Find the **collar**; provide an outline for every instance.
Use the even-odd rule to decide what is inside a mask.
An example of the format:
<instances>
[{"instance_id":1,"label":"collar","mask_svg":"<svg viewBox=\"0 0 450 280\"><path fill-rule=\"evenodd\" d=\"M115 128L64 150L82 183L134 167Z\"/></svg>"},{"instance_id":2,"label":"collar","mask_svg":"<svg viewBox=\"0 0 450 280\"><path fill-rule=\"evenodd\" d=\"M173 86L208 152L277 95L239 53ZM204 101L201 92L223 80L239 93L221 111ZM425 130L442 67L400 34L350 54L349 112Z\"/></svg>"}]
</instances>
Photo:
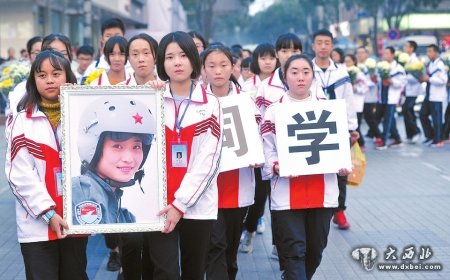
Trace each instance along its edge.
<instances>
[{"instance_id":1,"label":"collar","mask_svg":"<svg viewBox=\"0 0 450 280\"><path fill-rule=\"evenodd\" d=\"M39 106L33 106L35 107L28 106L25 111L26 113L26 118L35 118L46 117L46 115L37 107Z\"/></svg>"},{"instance_id":2,"label":"collar","mask_svg":"<svg viewBox=\"0 0 450 280\"><path fill-rule=\"evenodd\" d=\"M326 72L330 71L334 71L338 69L338 67L335 62L333 62L331 58L329 58L329 62L330 64L326 71ZM323 72L321 68L317 65L316 60L316 58L315 57L312 61L313 63L315 73L316 72Z\"/></svg>"},{"instance_id":3,"label":"collar","mask_svg":"<svg viewBox=\"0 0 450 280\"><path fill-rule=\"evenodd\" d=\"M285 88L283 82L279 77L280 77L281 67L279 67L273 72L269 78L268 83L269 86L271 86L283 89L284 90Z\"/></svg>"},{"instance_id":4,"label":"collar","mask_svg":"<svg viewBox=\"0 0 450 280\"><path fill-rule=\"evenodd\" d=\"M240 94L240 89L231 81L230 80L231 86L231 92L229 92L227 96L235 95L236 94ZM211 86L209 83L206 89L206 92L210 94L214 95L214 92L213 94ZM220 98L219 96L218 98Z\"/></svg>"},{"instance_id":5,"label":"collar","mask_svg":"<svg viewBox=\"0 0 450 280\"><path fill-rule=\"evenodd\" d=\"M191 102L202 104L206 104L208 100L206 95L207 93L205 88L198 82L193 81L196 83L196 84L193 90L191 98ZM164 94L164 98L166 98L173 99L173 98L170 92L170 82L166 82L166 88Z\"/></svg>"}]
</instances>

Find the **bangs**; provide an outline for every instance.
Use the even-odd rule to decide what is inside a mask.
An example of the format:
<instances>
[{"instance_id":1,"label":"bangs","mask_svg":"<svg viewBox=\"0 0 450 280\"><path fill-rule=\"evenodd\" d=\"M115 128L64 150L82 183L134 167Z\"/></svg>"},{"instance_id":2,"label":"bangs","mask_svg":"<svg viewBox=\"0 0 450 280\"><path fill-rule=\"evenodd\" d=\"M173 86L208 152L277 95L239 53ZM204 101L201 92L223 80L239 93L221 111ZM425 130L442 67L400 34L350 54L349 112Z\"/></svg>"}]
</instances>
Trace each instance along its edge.
<instances>
[{"instance_id":1,"label":"bangs","mask_svg":"<svg viewBox=\"0 0 450 280\"><path fill-rule=\"evenodd\" d=\"M281 49L291 49L303 51L302 43L301 42L299 38L299 37L292 33L282 34L277 40L276 45L276 51L278 51Z\"/></svg>"},{"instance_id":2,"label":"bangs","mask_svg":"<svg viewBox=\"0 0 450 280\"><path fill-rule=\"evenodd\" d=\"M39 60L41 61L37 61L36 66L36 68L34 72L37 73L41 72L41 67L43 62L47 59L49 59L51 65L54 69L62 71L65 69L64 65L63 65L66 60L66 58L62 57L62 53L61 56L57 56L55 53L57 52L52 50L53 53L49 52L48 55L38 57L40 58Z\"/></svg>"}]
</instances>

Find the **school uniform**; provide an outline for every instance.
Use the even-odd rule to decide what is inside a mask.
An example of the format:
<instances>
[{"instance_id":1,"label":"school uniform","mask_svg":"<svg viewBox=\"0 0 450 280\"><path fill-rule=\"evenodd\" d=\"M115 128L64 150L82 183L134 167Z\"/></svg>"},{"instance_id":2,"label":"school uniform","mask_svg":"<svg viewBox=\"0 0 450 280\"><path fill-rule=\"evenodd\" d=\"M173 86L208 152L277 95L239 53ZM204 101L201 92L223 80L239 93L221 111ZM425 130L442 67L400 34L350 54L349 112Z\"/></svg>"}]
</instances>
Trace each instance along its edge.
<instances>
[{"instance_id":1,"label":"school uniform","mask_svg":"<svg viewBox=\"0 0 450 280\"><path fill-rule=\"evenodd\" d=\"M254 168L244 167L242 168L221 172L218 176L217 182L218 188L218 219L214 221L209 249L206 271L206 275L207 279L235 279L238 271L237 256L244 219L247 213L249 206L254 203L255 189L255 179ZM240 91L233 82L231 84L231 90L228 95L247 94ZM261 117L255 105L255 121L260 122ZM206 89L208 93L213 94L210 84Z\"/></svg>"},{"instance_id":2,"label":"school uniform","mask_svg":"<svg viewBox=\"0 0 450 280\"><path fill-rule=\"evenodd\" d=\"M376 117L376 110L378 102L378 85L372 81L372 78L366 66L363 64L362 66L358 65L366 78L366 82L368 87L367 91L364 94L364 99L363 116L369 128L365 136L372 138L375 137L379 137L381 134L378 127L378 123Z\"/></svg>"},{"instance_id":3,"label":"school uniform","mask_svg":"<svg viewBox=\"0 0 450 280\"><path fill-rule=\"evenodd\" d=\"M98 78L91 82L89 85L94 86L108 86L112 85L110 82L106 71L103 71ZM117 85L121 84L124 85L128 85L131 81L133 79L133 75L131 74L126 74L126 79L118 84Z\"/></svg>"},{"instance_id":4,"label":"school uniform","mask_svg":"<svg viewBox=\"0 0 450 280\"><path fill-rule=\"evenodd\" d=\"M8 146L6 157L5 172L13 194L16 198L16 206L17 234L24 259L27 278L46 279L57 279L61 277L65 279L88 279L85 271L87 262L86 255L87 237L68 237L64 239L57 239L56 234L42 217L43 213L50 209L54 209L59 216L63 217L62 189L56 178L61 178L61 163L60 152L62 132L60 124L54 132L46 115L36 107L21 111L12 118L8 129Z\"/></svg>"},{"instance_id":5,"label":"school uniform","mask_svg":"<svg viewBox=\"0 0 450 280\"><path fill-rule=\"evenodd\" d=\"M243 84L241 88L242 91L247 93L251 96L253 100L256 100L256 96L257 90L260 84L261 84L261 80L259 76L260 75L255 75L251 78L246 80Z\"/></svg>"},{"instance_id":6,"label":"school uniform","mask_svg":"<svg viewBox=\"0 0 450 280\"><path fill-rule=\"evenodd\" d=\"M261 127L266 161L262 175L271 179L270 209L272 214L272 222L276 231L273 234L280 259L284 260L282 264L287 279L310 279L320 263L323 250L327 244L327 239L330 227L330 221L334 211L338 204L339 187L335 173L326 174L306 175L291 178L278 176L274 171L274 167L278 162L277 146L275 126L276 117L275 113L277 107L284 103L303 102L291 99L287 92L278 102L268 107ZM312 93L310 102L312 104L323 98Z\"/></svg>"},{"instance_id":7,"label":"school uniform","mask_svg":"<svg viewBox=\"0 0 450 280\"><path fill-rule=\"evenodd\" d=\"M414 107L417 97L422 91L421 83L416 77L409 73L408 72L406 76L407 82L405 92L405 98L404 102L402 106L402 113L405 125L406 135L408 139L412 139L416 135L420 134L420 130L417 125L415 112L414 111ZM411 53L409 63L415 63L419 61L415 53Z\"/></svg>"},{"instance_id":8,"label":"school uniform","mask_svg":"<svg viewBox=\"0 0 450 280\"><path fill-rule=\"evenodd\" d=\"M381 80L380 95L380 100L379 113L383 120L383 131L381 137L384 145L388 145L388 142L391 136L393 138L396 144L402 143L396 126L395 115L395 111L397 104L399 104L402 92L407 83L406 76L404 69L400 64L395 61L394 60L391 64L389 75L392 82L392 85L383 85L383 82Z\"/></svg>"},{"instance_id":9,"label":"school uniform","mask_svg":"<svg viewBox=\"0 0 450 280\"><path fill-rule=\"evenodd\" d=\"M177 106L175 99L170 90L170 84L168 83L164 94L165 104L166 161L167 183L167 202L184 214L175 228L173 235L168 235L164 240L168 245L166 262L162 261L153 265L160 270L166 269L160 266L177 266L179 258L181 263L182 278L197 279L202 279L206 268L207 253L213 221L217 219L218 203L217 177L220 169L220 156L222 144L222 125L223 121L221 108L218 100L215 96L208 94L202 86L198 84L192 90L190 99L185 97ZM178 151L182 151L182 157L187 159L187 166L179 166L172 162L172 155ZM178 258L178 247L182 257ZM149 254L152 254L152 247Z\"/></svg>"},{"instance_id":10,"label":"school uniform","mask_svg":"<svg viewBox=\"0 0 450 280\"><path fill-rule=\"evenodd\" d=\"M445 69L445 65L440 57L429 63L427 67L427 73L430 78L426 86L425 98L420 111L420 119L426 140L432 140L432 144L436 144L442 141L442 102L447 101L447 89L446 89L448 78L447 70ZM429 117L431 114L432 124L430 121Z\"/></svg>"},{"instance_id":11,"label":"school uniform","mask_svg":"<svg viewBox=\"0 0 450 280\"><path fill-rule=\"evenodd\" d=\"M358 126L356 130L359 134L360 136L358 140L359 145L363 147L365 144L364 138L362 134L360 129L363 115L365 95L368 91L369 90L368 83L366 76L362 72L358 72L356 75L356 80L354 86L353 84L354 92L354 106L356 113Z\"/></svg>"}]
</instances>

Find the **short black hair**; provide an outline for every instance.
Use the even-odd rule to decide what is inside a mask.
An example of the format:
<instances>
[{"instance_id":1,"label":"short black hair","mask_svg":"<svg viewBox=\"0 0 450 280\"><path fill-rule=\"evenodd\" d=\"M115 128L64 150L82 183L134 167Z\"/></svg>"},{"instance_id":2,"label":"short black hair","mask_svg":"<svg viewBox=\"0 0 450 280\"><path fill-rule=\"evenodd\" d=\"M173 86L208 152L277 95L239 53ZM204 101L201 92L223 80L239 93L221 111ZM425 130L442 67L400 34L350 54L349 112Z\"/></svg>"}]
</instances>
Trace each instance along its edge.
<instances>
[{"instance_id":1,"label":"short black hair","mask_svg":"<svg viewBox=\"0 0 450 280\"><path fill-rule=\"evenodd\" d=\"M211 46L206 49L202 52L202 64L204 68L205 66L206 59L211 53L215 52L218 52L224 54L228 59L233 66L235 63L235 58L232 54L230 48L223 46L215 45L217 46ZM236 78L233 74L231 74L229 80L235 84L236 86L240 88L240 86Z\"/></svg>"},{"instance_id":2,"label":"short black hair","mask_svg":"<svg viewBox=\"0 0 450 280\"><path fill-rule=\"evenodd\" d=\"M246 57L246 58L242 60L241 65L241 69L244 68L250 68L252 63L252 58L253 57L250 56Z\"/></svg>"},{"instance_id":3,"label":"short black hair","mask_svg":"<svg viewBox=\"0 0 450 280\"><path fill-rule=\"evenodd\" d=\"M30 71L26 84L26 93L20 101L17 106L17 111L19 112L25 109L32 108L39 105L39 104L42 99L36 85L35 73L41 72L41 66L44 61L48 59L50 60L50 63L55 69L64 71L66 75L66 82L75 84L77 80L71 68L71 63L59 52L52 49L48 49L40 52L36 57L35 61L32 63Z\"/></svg>"},{"instance_id":4,"label":"short black hair","mask_svg":"<svg viewBox=\"0 0 450 280\"><path fill-rule=\"evenodd\" d=\"M111 28L117 28L121 29L122 33L125 34L125 26L122 20L118 18L110 18L103 21L101 27L101 34L104 35L105 30Z\"/></svg>"},{"instance_id":5,"label":"short black hair","mask_svg":"<svg viewBox=\"0 0 450 280\"><path fill-rule=\"evenodd\" d=\"M157 70L159 78L164 81L171 79L167 74L164 66L166 49L170 43L176 43L181 48L188 58L192 66L193 70L191 74L191 79L197 79L201 73L201 64L199 55L195 43L190 35L182 31L176 31L168 34L163 37L160 42L157 54Z\"/></svg>"},{"instance_id":6,"label":"short black hair","mask_svg":"<svg viewBox=\"0 0 450 280\"><path fill-rule=\"evenodd\" d=\"M144 40L149 44L153 57L156 63L156 59L158 47L158 43L154 38L149 35L145 33L140 33L130 38L129 42L128 40L127 50L127 54L128 58L130 55L129 50L130 52L130 46L132 42L138 39L140 39Z\"/></svg>"},{"instance_id":7,"label":"short black hair","mask_svg":"<svg viewBox=\"0 0 450 280\"><path fill-rule=\"evenodd\" d=\"M437 53L439 53L439 47L435 44L431 44L427 46L427 48L431 48L432 49Z\"/></svg>"},{"instance_id":8,"label":"short black hair","mask_svg":"<svg viewBox=\"0 0 450 280\"><path fill-rule=\"evenodd\" d=\"M199 39L202 43L203 44L203 48L205 49L209 46L208 45L206 41L203 36L199 33L195 31L191 31L187 33L193 38L195 38Z\"/></svg>"},{"instance_id":9,"label":"short black hair","mask_svg":"<svg viewBox=\"0 0 450 280\"><path fill-rule=\"evenodd\" d=\"M339 63L344 63L345 55L344 51L340 48L335 48L332 50L339 54Z\"/></svg>"},{"instance_id":10,"label":"short black hair","mask_svg":"<svg viewBox=\"0 0 450 280\"><path fill-rule=\"evenodd\" d=\"M417 42L412 40L408 40L407 43L413 48L413 52L415 52L418 46Z\"/></svg>"},{"instance_id":11,"label":"short black hair","mask_svg":"<svg viewBox=\"0 0 450 280\"><path fill-rule=\"evenodd\" d=\"M291 56L290 56L286 62L284 66L283 73L285 81L286 79L286 74L288 69L290 65L293 61L298 59L302 59L307 61L312 71L313 76L314 78L314 67L311 59L308 55L304 54L295 54Z\"/></svg>"},{"instance_id":12,"label":"short black hair","mask_svg":"<svg viewBox=\"0 0 450 280\"><path fill-rule=\"evenodd\" d=\"M325 29L321 29L319 30L313 34L313 43L315 39L318 36L324 36L329 37L333 42L333 36L331 32L329 30Z\"/></svg>"},{"instance_id":13,"label":"short black hair","mask_svg":"<svg viewBox=\"0 0 450 280\"><path fill-rule=\"evenodd\" d=\"M303 51L303 47L300 38L296 35L292 33L287 33L279 36L277 39L275 46L276 51L278 51L282 49L288 49L292 48L295 49L299 49L302 53Z\"/></svg>"},{"instance_id":14,"label":"short black hair","mask_svg":"<svg viewBox=\"0 0 450 280\"><path fill-rule=\"evenodd\" d=\"M84 45L80 47L77 51L77 56L81 54L93 56L94 54L94 50L92 46L88 45Z\"/></svg>"},{"instance_id":15,"label":"short black hair","mask_svg":"<svg viewBox=\"0 0 450 280\"><path fill-rule=\"evenodd\" d=\"M127 53L127 41L124 37L120 36L113 36L108 39L105 44L103 51L105 58L106 62L110 65L110 59L109 57L111 53L112 53L115 46L116 45L118 45L121 52L124 53L125 57L125 65L126 63L128 58Z\"/></svg>"},{"instance_id":16,"label":"short black hair","mask_svg":"<svg viewBox=\"0 0 450 280\"><path fill-rule=\"evenodd\" d=\"M261 72L258 61L258 58L267 55L269 55L275 58L276 58L276 55L275 48L272 44L268 43L263 43L258 45L255 49L252 54L252 58L254 62L254 63L251 64L251 70L254 74L259 75ZM279 67L279 63L277 59L277 65L276 63L275 69Z\"/></svg>"},{"instance_id":17,"label":"short black hair","mask_svg":"<svg viewBox=\"0 0 450 280\"><path fill-rule=\"evenodd\" d=\"M49 49L51 49L50 44L55 41L60 41L65 45L67 54L69 58L69 61L72 62L73 58L71 43L70 39L66 36L62 34L58 33L52 33L43 38L41 50L43 51Z\"/></svg>"},{"instance_id":18,"label":"short black hair","mask_svg":"<svg viewBox=\"0 0 450 280\"><path fill-rule=\"evenodd\" d=\"M32 48L34 44L38 42L42 42L43 41L43 37L39 36L35 36L33 37L27 41L26 48L28 53L31 55Z\"/></svg>"},{"instance_id":19,"label":"short black hair","mask_svg":"<svg viewBox=\"0 0 450 280\"><path fill-rule=\"evenodd\" d=\"M394 56L395 52L395 48L391 46L388 46L384 48L388 50L392 53L390 54L393 54Z\"/></svg>"}]
</instances>

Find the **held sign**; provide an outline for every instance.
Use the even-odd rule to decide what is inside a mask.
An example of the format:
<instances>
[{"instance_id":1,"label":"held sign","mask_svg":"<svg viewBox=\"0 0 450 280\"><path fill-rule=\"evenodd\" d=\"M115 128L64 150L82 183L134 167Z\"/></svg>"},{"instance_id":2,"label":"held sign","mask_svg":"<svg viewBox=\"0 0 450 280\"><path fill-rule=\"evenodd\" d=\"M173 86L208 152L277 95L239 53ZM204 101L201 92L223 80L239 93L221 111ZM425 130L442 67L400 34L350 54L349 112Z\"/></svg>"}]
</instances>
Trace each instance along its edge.
<instances>
[{"instance_id":1,"label":"held sign","mask_svg":"<svg viewBox=\"0 0 450 280\"><path fill-rule=\"evenodd\" d=\"M261 139L255 117L256 107L250 96L244 93L240 93L220 98L220 102L222 107L224 123L223 128L223 142L221 158L221 172L247 167L251 164L261 164L265 162Z\"/></svg>"},{"instance_id":2,"label":"held sign","mask_svg":"<svg viewBox=\"0 0 450 280\"><path fill-rule=\"evenodd\" d=\"M346 168L351 170L351 162L349 136L345 100L327 100L319 102L306 102L284 103L277 107L275 124L280 176L294 176L312 174L337 173L340 168Z\"/></svg>"}]
</instances>

